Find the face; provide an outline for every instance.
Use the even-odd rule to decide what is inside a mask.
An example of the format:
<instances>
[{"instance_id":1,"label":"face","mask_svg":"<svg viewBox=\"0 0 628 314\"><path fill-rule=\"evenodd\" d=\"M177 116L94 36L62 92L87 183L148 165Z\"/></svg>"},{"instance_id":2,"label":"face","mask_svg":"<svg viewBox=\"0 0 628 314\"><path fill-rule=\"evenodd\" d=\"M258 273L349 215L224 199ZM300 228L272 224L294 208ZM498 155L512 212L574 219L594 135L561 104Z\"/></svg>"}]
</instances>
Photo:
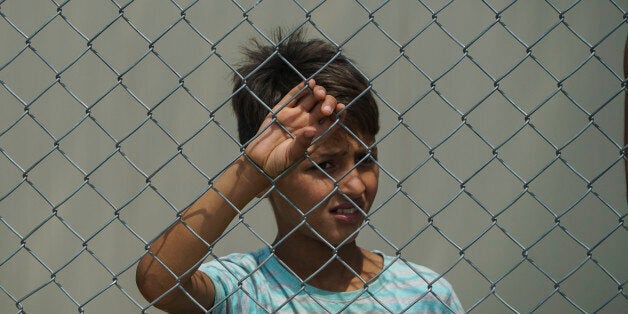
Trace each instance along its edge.
<instances>
[{"instance_id":1,"label":"face","mask_svg":"<svg viewBox=\"0 0 628 314\"><path fill-rule=\"evenodd\" d=\"M369 158L368 150L343 130L335 130L309 149L310 159L306 159L277 181L276 187L281 193L274 191L270 194L269 198L274 207L280 239L303 222L303 214L307 215L306 222L321 236L331 244L336 245L353 241L357 235L356 231L361 224L372 205L377 191L379 170L373 159L377 159L377 148L373 147ZM320 240L320 238L305 225L301 225L291 236L307 240ZM371 145L372 139L363 143Z\"/></svg>"}]
</instances>

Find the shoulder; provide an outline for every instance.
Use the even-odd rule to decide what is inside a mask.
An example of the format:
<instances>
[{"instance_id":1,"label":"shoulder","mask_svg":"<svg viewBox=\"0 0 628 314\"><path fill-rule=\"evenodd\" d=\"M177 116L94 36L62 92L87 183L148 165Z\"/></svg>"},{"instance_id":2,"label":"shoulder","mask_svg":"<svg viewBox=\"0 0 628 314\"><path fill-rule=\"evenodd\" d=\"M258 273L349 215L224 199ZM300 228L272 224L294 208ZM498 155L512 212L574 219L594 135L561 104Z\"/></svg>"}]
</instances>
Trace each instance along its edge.
<instances>
[{"instance_id":1,"label":"shoulder","mask_svg":"<svg viewBox=\"0 0 628 314\"><path fill-rule=\"evenodd\" d=\"M214 259L214 260L204 263L199 268L199 270L211 276L213 274L226 272L235 275L239 273L246 275L258 268L260 260L262 259L264 254L267 254L267 249L260 249L256 251L243 253L232 253L228 255Z\"/></svg>"}]
</instances>

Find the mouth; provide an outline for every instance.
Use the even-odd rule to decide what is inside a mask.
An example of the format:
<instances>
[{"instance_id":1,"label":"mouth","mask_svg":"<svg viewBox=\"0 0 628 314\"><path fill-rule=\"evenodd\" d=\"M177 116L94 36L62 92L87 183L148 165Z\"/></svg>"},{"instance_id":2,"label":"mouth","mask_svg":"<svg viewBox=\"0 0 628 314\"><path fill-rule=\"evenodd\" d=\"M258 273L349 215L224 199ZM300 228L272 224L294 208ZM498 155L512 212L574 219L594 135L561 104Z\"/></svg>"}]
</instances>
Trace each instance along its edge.
<instances>
[{"instance_id":1,"label":"mouth","mask_svg":"<svg viewBox=\"0 0 628 314\"><path fill-rule=\"evenodd\" d=\"M330 214L335 218L341 222L349 223L353 223L357 222L365 217L360 210L350 203L344 203L334 207L330 210ZM356 201L355 203L360 209L364 209L364 203Z\"/></svg>"}]
</instances>

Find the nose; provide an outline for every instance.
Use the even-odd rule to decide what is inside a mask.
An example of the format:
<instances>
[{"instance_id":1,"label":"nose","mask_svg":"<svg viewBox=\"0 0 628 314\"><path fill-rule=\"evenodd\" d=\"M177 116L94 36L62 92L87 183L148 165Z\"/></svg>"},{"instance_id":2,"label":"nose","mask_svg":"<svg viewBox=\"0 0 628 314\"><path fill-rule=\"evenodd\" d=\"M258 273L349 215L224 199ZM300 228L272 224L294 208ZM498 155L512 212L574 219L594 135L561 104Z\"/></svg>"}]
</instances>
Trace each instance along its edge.
<instances>
[{"instance_id":1,"label":"nose","mask_svg":"<svg viewBox=\"0 0 628 314\"><path fill-rule=\"evenodd\" d=\"M358 199L362 197L366 189L366 186L360 173L356 167L355 167L347 173L339 182L338 184L340 191L344 193L347 196L352 199Z\"/></svg>"}]
</instances>

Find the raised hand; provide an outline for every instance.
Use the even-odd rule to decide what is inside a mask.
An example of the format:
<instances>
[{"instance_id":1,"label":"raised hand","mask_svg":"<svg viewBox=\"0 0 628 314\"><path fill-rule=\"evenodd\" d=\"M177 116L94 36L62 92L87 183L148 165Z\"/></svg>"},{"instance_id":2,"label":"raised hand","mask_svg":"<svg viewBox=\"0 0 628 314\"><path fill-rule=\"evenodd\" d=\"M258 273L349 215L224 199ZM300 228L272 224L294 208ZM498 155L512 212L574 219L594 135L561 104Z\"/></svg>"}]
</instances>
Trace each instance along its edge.
<instances>
[{"instance_id":1,"label":"raised hand","mask_svg":"<svg viewBox=\"0 0 628 314\"><path fill-rule=\"evenodd\" d=\"M309 80L309 90L303 82L299 84L289 91L273 109L277 119L273 122L273 114L269 113L262 124L255 139L246 147L246 154L271 177L275 177L302 157L314 138L330 127L335 117L334 113L338 112L344 108L344 104L339 104L333 96L327 94L325 89L321 86L316 85L315 80Z\"/></svg>"}]
</instances>

